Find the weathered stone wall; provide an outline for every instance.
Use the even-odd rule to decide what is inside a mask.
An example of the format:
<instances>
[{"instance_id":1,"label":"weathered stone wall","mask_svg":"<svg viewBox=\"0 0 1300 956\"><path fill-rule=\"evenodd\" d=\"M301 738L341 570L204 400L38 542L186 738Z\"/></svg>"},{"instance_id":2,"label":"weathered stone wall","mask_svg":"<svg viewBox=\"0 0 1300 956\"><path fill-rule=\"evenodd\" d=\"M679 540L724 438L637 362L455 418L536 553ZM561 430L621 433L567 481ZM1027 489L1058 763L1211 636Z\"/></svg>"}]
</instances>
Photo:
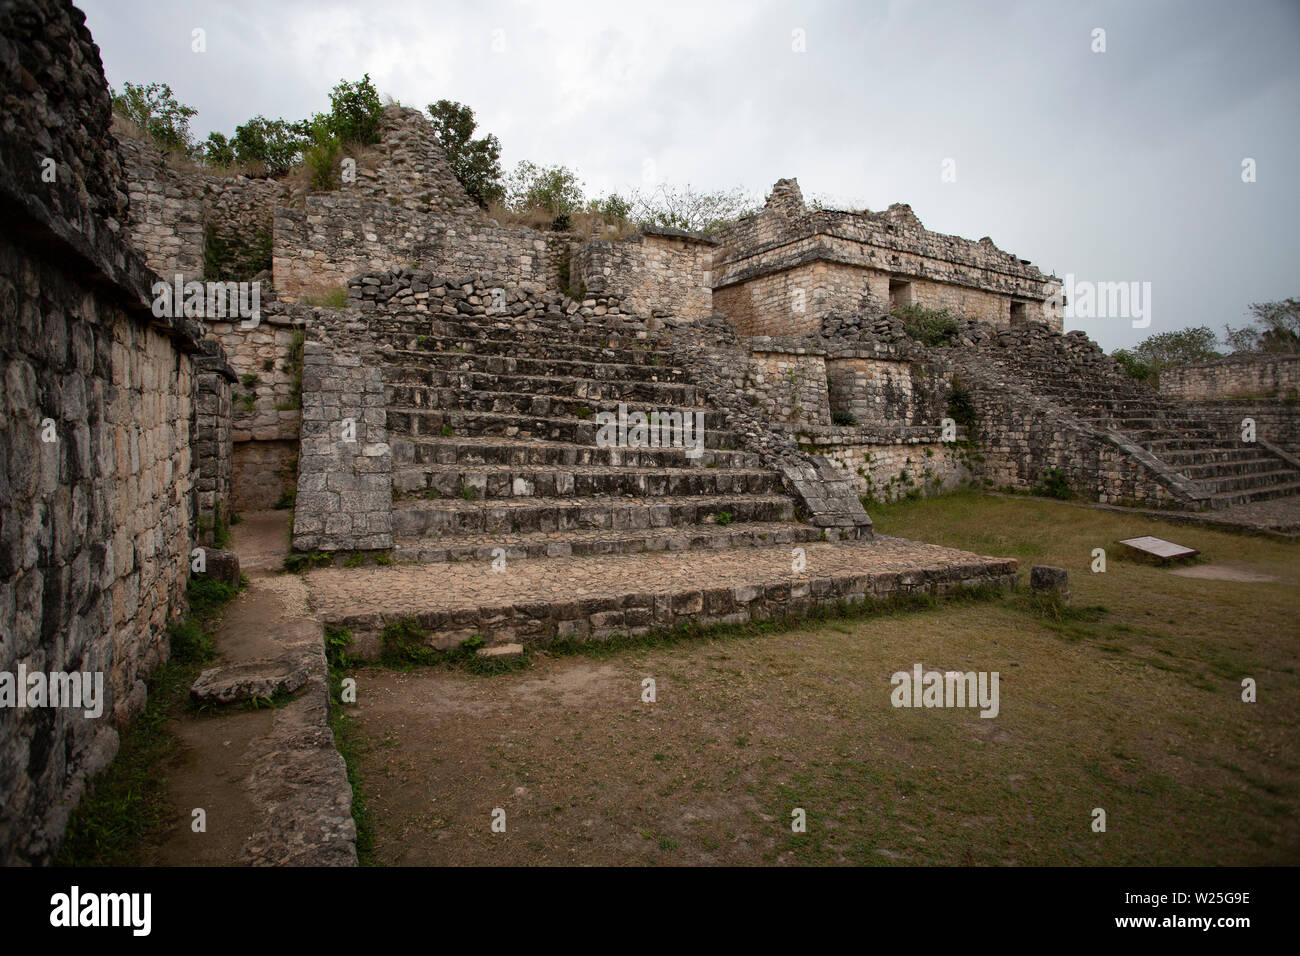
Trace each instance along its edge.
<instances>
[{"instance_id":1,"label":"weathered stone wall","mask_svg":"<svg viewBox=\"0 0 1300 956\"><path fill-rule=\"evenodd\" d=\"M343 348L310 340L305 343L303 378L303 422L292 546L299 551L384 550L392 548L392 465L387 433L382 375L378 358L356 343Z\"/></svg>"},{"instance_id":2,"label":"weathered stone wall","mask_svg":"<svg viewBox=\"0 0 1300 956\"><path fill-rule=\"evenodd\" d=\"M236 514L273 509L284 500L285 493L296 489L296 477L299 443L296 438L292 440L252 440L233 444L233 459L232 509Z\"/></svg>"},{"instance_id":3,"label":"weathered stone wall","mask_svg":"<svg viewBox=\"0 0 1300 956\"><path fill-rule=\"evenodd\" d=\"M6 120L0 135L0 341L3 419L0 423L0 672L86 672L103 676L102 715L86 717L85 708L0 706L0 863L49 863L89 777L103 769L116 753L119 732L145 703L145 679L169 654L166 626L185 610L185 589L199 503L218 502L222 493L221 384L211 380L196 409L195 361L202 329L191 320L152 316L150 287L157 278L123 241L131 221L119 147L110 133L110 104L100 58L79 10L64 3L12 0L0 6L0 88ZM195 495L194 428L213 436L204 458L213 466L210 495ZM41 179L45 157L54 159L54 182Z\"/></svg>"},{"instance_id":4,"label":"weathered stone wall","mask_svg":"<svg viewBox=\"0 0 1300 956\"><path fill-rule=\"evenodd\" d=\"M817 451L852 478L854 487L861 496L878 501L893 501L915 493L925 496L951 491L970 481L969 452L965 446L933 440L927 441L900 437L889 443L843 444L816 444Z\"/></svg>"},{"instance_id":5,"label":"weathered stone wall","mask_svg":"<svg viewBox=\"0 0 1300 956\"><path fill-rule=\"evenodd\" d=\"M583 286L589 294L611 293L621 298L629 312L650 317L674 316L698 320L713 314L710 280L713 241L702 236L678 230L647 228L637 234L619 241L597 240L578 247L572 254L570 287Z\"/></svg>"},{"instance_id":6,"label":"weathered stone wall","mask_svg":"<svg viewBox=\"0 0 1300 956\"><path fill-rule=\"evenodd\" d=\"M826 425L831 424L831 410L828 401L826 361L824 355L783 351L759 351L751 353L744 390L757 411L769 421L775 422Z\"/></svg>"},{"instance_id":7,"label":"weathered stone wall","mask_svg":"<svg viewBox=\"0 0 1300 956\"><path fill-rule=\"evenodd\" d=\"M1249 418L1254 421L1257 439L1274 445L1291 455L1300 457L1300 402L1284 399L1268 400L1228 400L1187 402L1184 406L1199 418L1213 425L1224 435L1237 436L1242 433L1244 419Z\"/></svg>"},{"instance_id":8,"label":"weathered stone wall","mask_svg":"<svg viewBox=\"0 0 1300 956\"><path fill-rule=\"evenodd\" d=\"M726 316L740 336L794 336L815 335L820 327L822 314L830 309L817 294L818 277L827 270L824 263L806 263L790 269L758 276L747 282L714 288L713 293L714 308Z\"/></svg>"},{"instance_id":9,"label":"weathered stone wall","mask_svg":"<svg viewBox=\"0 0 1300 956\"><path fill-rule=\"evenodd\" d=\"M194 404L193 443L197 513L197 541L208 546L215 546L220 529L227 527L232 513L233 481L233 463L231 387L236 375L215 341L206 338L201 344L204 351L193 358L196 395Z\"/></svg>"},{"instance_id":10,"label":"weathered stone wall","mask_svg":"<svg viewBox=\"0 0 1300 956\"><path fill-rule=\"evenodd\" d=\"M273 207L288 200L289 188L272 178L220 177L185 160L168 160L154 144L141 139L119 119L114 134L124 159L124 169L130 197L130 242L145 258L149 266L170 282L178 272L186 279L212 279L249 280L270 267L272 216Z\"/></svg>"},{"instance_id":11,"label":"weathered stone wall","mask_svg":"<svg viewBox=\"0 0 1300 956\"><path fill-rule=\"evenodd\" d=\"M807 299L815 313L920 304L928 308L948 308L956 314L1001 324L1038 319L1059 330L1064 319L1058 303L1059 281L998 248L987 237L977 242L926 231L908 206L896 203L883 213L855 213L824 210L808 211L794 179L778 181L764 210L718 232L722 247L714 255L713 283L716 307L728 315L741 333L757 334L798 334L809 322L789 306L796 289L808 287ZM749 296L735 287L759 283ZM827 268L820 274L805 268L814 262ZM1021 310L1013 319L1012 302Z\"/></svg>"},{"instance_id":12,"label":"weathered stone wall","mask_svg":"<svg viewBox=\"0 0 1300 956\"><path fill-rule=\"evenodd\" d=\"M282 297L291 301L341 290L352 277L418 267L440 274L463 276L478 275L490 282L529 281L552 287L558 283L545 234L524 228L505 228L482 225L470 220L450 220L403 208L360 200L341 193L308 196L305 209L276 208L273 257L276 288Z\"/></svg>"},{"instance_id":13,"label":"weathered stone wall","mask_svg":"<svg viewBox=\"0 0 1300 956\"><path fill-rule=\"evenodd\" d=\"M1159 392L1168 397L1189 400L1239 397L1280 397L1300 393L1300 355L1235 355L1206 363L1162 369L1159 375Z\"/></svg>"}]
</instances>

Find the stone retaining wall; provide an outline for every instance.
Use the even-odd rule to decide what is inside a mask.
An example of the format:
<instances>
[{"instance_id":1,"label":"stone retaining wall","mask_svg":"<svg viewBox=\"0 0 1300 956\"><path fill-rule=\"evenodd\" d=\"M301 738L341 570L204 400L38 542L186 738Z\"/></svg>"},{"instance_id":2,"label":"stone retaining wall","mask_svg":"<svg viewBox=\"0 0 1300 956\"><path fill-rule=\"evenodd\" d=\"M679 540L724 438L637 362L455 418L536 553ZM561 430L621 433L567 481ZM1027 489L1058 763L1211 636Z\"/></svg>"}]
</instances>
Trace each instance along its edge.
<instances>
[{"instance_id":1,"label":"stone retaining wall","mask_svg":"<svg viewBox=\"0 0 1300 956\"><path fill-rule=\"evenodd\" d=\"M1163 396L1188 400L1227 398L1242 396L1257 397L1282 397L1300 394L1300 355L1236 355L1206 363L1163 369L1159 375L1159 391Z\"/></svg>"},{"instance_id":2,"label":"stone retaining wall","mask_svg":"<svg viewBox=\"0 0 1300 956\"><path fill-rule=\"evenodd\" d=\"M618 241L598 240L580 246L572 254L570 287L584 287L588 294L611 294L619 297L630 312L648 317L673 315L681 318L700 319L713 314L710 280L713 240L689 232L648 227L635 235Z\"/></svg>"},{"instance_id":3,"label":"stone retaining wall","mask_svg":"<svg viewBox=\"0 0 1300 956\"><path fill-rule=\"evenodd\" d=\"M302 435L292 545L298 551L383 550L392 549L392 465L387 433L382 373L377 358L359 345L343 348L308 340L304 351Z\"/></svg>"}]
</instances>

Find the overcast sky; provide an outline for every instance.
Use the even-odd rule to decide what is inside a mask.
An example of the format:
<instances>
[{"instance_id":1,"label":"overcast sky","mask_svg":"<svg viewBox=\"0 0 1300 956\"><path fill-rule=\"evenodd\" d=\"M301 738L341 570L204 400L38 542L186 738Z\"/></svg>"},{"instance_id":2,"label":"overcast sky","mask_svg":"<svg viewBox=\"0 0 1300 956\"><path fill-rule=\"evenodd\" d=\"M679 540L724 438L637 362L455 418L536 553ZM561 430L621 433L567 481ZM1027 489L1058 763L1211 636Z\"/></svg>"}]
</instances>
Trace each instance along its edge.
<instances>
[{"instance_id":1,"label":"overcast sky","mask_svg":"<svg viewBox=\"0 0 1300 956\"><path fill-rule=\"evenodd\" d=\"M443 97L473 106L481 128L501 138L506 168L523 159L575 168L592 194L641 186L648 161L659 180L712 190L741 186L762 197L779 177L797 176L806 197L858 208L908 202L928 229L977 239L988 234L1001 247L1064 279L1151 283L1151 326L1135 330L1131 318L1066 319L1111 350L1163 330L1243 322L1247 303L1300 295L1300 56L1300 2L972 2L648 2L543 3L275 2L80 0L112 83L167 81L181 101L200 110L191 126L201 140L211 129L228 133L255 113L295 120L326 109L333 84L368 73L380 91L417 108ZM191 51L193 29L206 31L206 53ZM1255 160L1256 182L1241 181L1245 158ZM1098 28L1104 30L1105 52L1093 52Z\"/></svg>"}]
</instances>

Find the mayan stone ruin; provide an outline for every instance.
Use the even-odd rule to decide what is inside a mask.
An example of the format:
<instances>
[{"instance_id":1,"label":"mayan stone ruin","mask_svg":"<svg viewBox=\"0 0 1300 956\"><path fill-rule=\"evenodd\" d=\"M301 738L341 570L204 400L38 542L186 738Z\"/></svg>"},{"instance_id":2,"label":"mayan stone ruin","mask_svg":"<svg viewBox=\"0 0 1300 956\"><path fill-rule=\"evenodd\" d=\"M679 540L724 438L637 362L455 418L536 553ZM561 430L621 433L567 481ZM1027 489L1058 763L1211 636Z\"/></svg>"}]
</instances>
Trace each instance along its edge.
<instances>
[{"instance_id":1,"label":"mayan stone ruin","mask_svg":"<svg viewBox=\"0 0 1300 956\"><path fill-rule=\"evenodd\" d=\"M1085 502L1196 514L1300 494L1300 418L1283 397L1300 383L1295 357L1185 367L1153 389L1135 382L1082 331L1064 332L1062 281L994 243L931 232L903 202L874 213L810 208L794 176L774 182L761 209L710 234L648 225L615 235L501 224L464 191L423 111L385 106L379 141L356 158L356 176L322 191L290 178L228 176L174 159L114 119L99 52L79 10L54 0L7 0L0 8L4 119L0 135L0 383L0 672L102 672L102 711L0 707L0 860L7 864L49 864L88 783L115 758L121 736L146 705L148 678L172 655L169 627L188 613L187 582L219 571L238 586L240 567L223 546L233 517L287 507L299 624L253 661L206 670L194 696L219 703L297 694L264 747L268 766L294 766L289 804L270 779L249 784L261 821L242 863L356 863L348 783L330 732L326 634L347 629L358 659L378 659L391 626L413 621L422 648L500 654L678 627L742 624L907 595L1017 586L1018 562L878 533L869 505L965 488L1033 493L1049 475ZM960 320L949 341L931 346L910 336L898 309L944 309ZM256 315L205 312L207 288L200 283L256 287ZM158 282L178 304L175 315L159 315ZM1258 440L1240 440L1243 413L1257 422Z\"/></svg>"}]
</instances>

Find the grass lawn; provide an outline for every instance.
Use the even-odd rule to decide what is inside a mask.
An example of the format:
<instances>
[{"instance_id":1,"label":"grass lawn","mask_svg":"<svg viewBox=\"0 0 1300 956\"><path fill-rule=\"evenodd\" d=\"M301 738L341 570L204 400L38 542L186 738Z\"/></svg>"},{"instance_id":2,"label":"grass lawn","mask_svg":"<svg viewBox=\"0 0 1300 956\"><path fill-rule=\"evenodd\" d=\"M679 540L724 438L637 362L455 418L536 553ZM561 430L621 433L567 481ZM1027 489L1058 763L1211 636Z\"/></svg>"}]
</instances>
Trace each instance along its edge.
<instances>
[{"instance_id":1,"label":"grass lawn","mask_svg":"<svg viewBox=\"0 0 1300 956\"><path fill-rule=\"evenodd\" d=\"M1023 579L1034 562L1063 566L1071 573L1072 611L1052 615L1020 594L806 625L794 630L535 656L526 668L489 677L436 666L403 672L374 667L359 669L354 752L374 830L373 863L492 864L1259 864L1300 863L1299 546L1036 500L958 494L874 510L878 531L1021 560ZM1000 714L984 720L976 710L892 708L890 675L918 663L926 669L1000 672ZM1201 563L1226 564L1282 578L1279 583L1238 583L1182 577L1122 555L1116 539L1150 533L1202 550ZM1245 676L1258 682L1258 703L1241 701ZM1107 551L1106 573L1091 573L1094 547ZM806 811L807 833L790 831L794 808ZM646 677L656 680L657 702L641 701ZM1093 808L1106 810L1106 831L1093 832ZM495 809L506 812L506 832L490 830Z\"/></svg>"}]
</instances>

